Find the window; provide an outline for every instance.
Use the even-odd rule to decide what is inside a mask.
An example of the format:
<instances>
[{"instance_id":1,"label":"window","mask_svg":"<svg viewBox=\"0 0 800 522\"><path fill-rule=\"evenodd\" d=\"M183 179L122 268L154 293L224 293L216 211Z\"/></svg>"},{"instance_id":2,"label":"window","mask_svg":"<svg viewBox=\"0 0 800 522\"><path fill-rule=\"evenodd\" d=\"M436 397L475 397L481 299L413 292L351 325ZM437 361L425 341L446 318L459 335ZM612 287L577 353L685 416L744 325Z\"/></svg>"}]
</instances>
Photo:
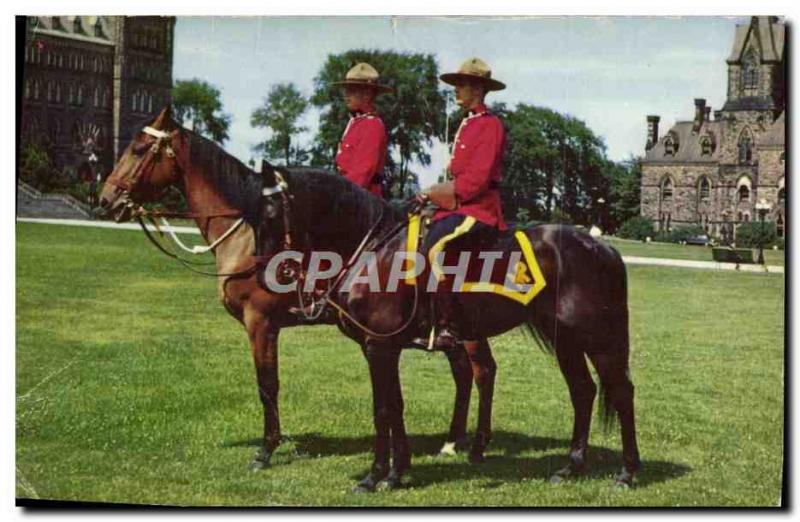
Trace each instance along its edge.
<instances>
[{"instance_id":1,"label":"window","mask_svg":"<svg viewBox=\"0 0 800 522\"><path fill-rule=\"evenodd\" d=\"M737 190L737 198L738 202L746 202L750 201L750 190L748 186L742 183Z\"/></svg>"},{"instance_id":2,"label":"window","mask_svg":"<svg viewBox=\"0 0 800 522\"><path fill-rule=\"evenodd\" d=\"M748 53L743 62L741 76L741 85L746 94L753 94L758 89L759 77L759 68L758 59L754 50L751 48Z\"/></svg>"},{"instance_id":3,"label":"window","mask_svg":"<svg viewBox=\"0 0 800 522\"><path fill-rule=\"evenodd\" d=\"M664 145L665 155L672 156L674 156L675 152L675 143L674 141L670 136L666 137L664 141Z\"/></svg>"},{"instance_id":4,"label":"window","mask_svg":"<svg viewBox=\"0 0 800 522\"><path fill-rule=\"evenodd\" d=\"M138 93L134 92L132 96L132 111L134 111L134 112L138 110L139 97Z\"/></svg>"},{"instance_id":5,"label":"window","mask_svg":"<svg viewBox=\"0 0 800 522\"><path fill-rule=\"evenodd\" d=\"M93 106L95 107L99 107L101 102L100 95L100 88L96 85L93 91Z\"/></svg>"},{"instance_id":6,"label":"window","mask_svg":"<svg viewBox=\"0 0 800 522\"><path fill-rule=\"evenodd\" d=\"M738 144L738 149L739 163L750 163L752 160L752 139L749 130L745 129L740 136Z\"/></svg>"},{"instance_id":7,"label":"window","mask_svg":"<svg viewBox=\"0 0 800 522\"><path fill-rule=\"evenodd\" d=\"M661 190L662 201L667 202L672 200L673 192L673 184L670 178L666 178L662 183Z\"/></svg>"},{"instance_id":8,"label":"window","mask_svg":"<svg viewBox=\"0 0 800 522\"><path fill-rule=\"evenodd\" d=\"M713 151L712 142L710 138L706 136L701 138L700 142L701 148L701 154L704 156L710 156Z\"/></svg>"},{"instance_id":9,"label":"window","mask_svg":"<svg viewBox=\"0 0 800 522\"><path fill-rule=\"evenodd\" d=\"M62 101L62 86L60 83L56 83L55 88L55 96L56 102L61 103Z\"/></svg>"},{"instance_id":10,"label":"window","mask_svg":"<svg viewBox=\"0 0 800 522\"><path fill-rule=\"evenodd\" d=\"M779 188L777 196L779 205L784 206L785 204L785 188Z\"/></svg>"},{"instance_id":11,"label":"window","mask_svg":"<svg viewBox=\"0 0 800 522\"><path fill-rule=\"evenodd\" d=\"M704 201L708 200L710 197L710 191L711 185L709 180L707 177L703 176L700 181L699 186L699 195L701 200Z\"/></svg>"},{"instance_id":12,"label":"window","mask_svg":"<svg viewBox=\"0 0 800 522\"><path fill-rule=\"evenodd\" d=\"M75 16L73 23L73 32L78 33L84 33L80 17L79 16Z\"/></svg>"},{"instance_id":13,"label":"window","mask_svg":"<svg viewBox=\"0 0 800 522\"><path fill-rule=\"evenodd\" d=\"M750 220L750 216L749 212L744 212L743 219L745 223L749 222Z\"/></svg>"},{"instance_id":14,"label":"window","mask_svg":"<svg viewBox=\"0 0 800 522\"><path fill-rule=\"evenodd\" d=\"M94 33L96 37L104 37L102 26L101 22L99 16L94 26Z\"/></svg>"},{"instance_id":15,"label":"window","mask_svg":"<svg viewBox=\"0 0 800 522\"><path fill-rule=\"evenodd\" d=\"M83 101L84 87L83 85L79 85L77 88L76 101L77 105L83 105Z\"/></svg>"},{"instance_id":16,"label":"window","mask_svg":"<svg viewBox=\"0 0 800 522\"><path fill-rule=\"evenodd\" d=\"M30 80L26 79L24 82L24 97L26 98L30 98L31 96L31 84Z\"/></svg>"},{"instance_id":17,"label":"window","mask_svg":"<svg viewBox=\"0 0 800 522\"><path fill-rule=\"evenodd\" d=\"M785 163L785 152L782 152L779 159L782 165L783 164Z\"/></svg>"},{"instance_id":18,"label":"window","mask_svg":"<svg viewBox=\"0 0 800 522\"><path fill-rule=\"evenodd\" d=\"M776 232L778 237L784 237L784 222L783 218L782 213L779 212L777 216L776 223Z\"/></svg>"},{"instance_id":19,"label":"window","mask_svg":"<svg viewBox=\"0 0 800 522\"><path fill-rule=\"evenodd\" d=\"M48 81L46 85L46 90L47 94L46 95L47 101L53 101L54 97L54 85L52 81Z\"/></svg>"}]
</instances>

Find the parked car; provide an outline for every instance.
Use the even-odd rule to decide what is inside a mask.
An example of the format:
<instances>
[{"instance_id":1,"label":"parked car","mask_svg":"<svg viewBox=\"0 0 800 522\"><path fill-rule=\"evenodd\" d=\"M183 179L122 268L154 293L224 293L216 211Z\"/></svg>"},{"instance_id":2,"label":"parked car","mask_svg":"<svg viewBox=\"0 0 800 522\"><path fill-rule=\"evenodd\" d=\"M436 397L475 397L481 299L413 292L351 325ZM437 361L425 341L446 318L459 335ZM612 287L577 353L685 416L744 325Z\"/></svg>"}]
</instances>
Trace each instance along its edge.
<instances>
[{"instance_id":1,"label":"parked car","mask_svg":"<svg viewBox=\"0 0 800 522\"><path fill-rule=\"evenodd\" d=\"M693 236L689 237L685 240L685 244L690 245L696 245L705 246L710 245L711 241L710 237L706 234L700 234Z\"/></svg>"}]
</instances>

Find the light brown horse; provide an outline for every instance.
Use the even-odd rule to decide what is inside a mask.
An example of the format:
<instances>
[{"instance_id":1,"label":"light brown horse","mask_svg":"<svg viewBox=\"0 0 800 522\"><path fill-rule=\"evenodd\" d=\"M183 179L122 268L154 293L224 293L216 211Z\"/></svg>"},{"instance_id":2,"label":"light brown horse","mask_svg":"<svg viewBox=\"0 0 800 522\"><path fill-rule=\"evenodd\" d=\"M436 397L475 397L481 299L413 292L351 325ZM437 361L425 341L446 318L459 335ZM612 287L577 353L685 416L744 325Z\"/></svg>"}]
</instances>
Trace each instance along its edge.
<instances>
[{"instance_id":1,"label":"light brown horse","mask_svg":"<svg viewBox=\"0 0 800 522\"><path fill-rule=\"evenodd\" d=\"M255 248L253 231L257 221L263 181L259 175L225 152L216 144L177 125L168 106L157 118L138 132L120 158L104 186L100 198L100 205L119 222L132 216L133 204L156 200L168 186L177 186L185 196L191 211L188 215L194 219L206 242L213 244L228 234L213 250L216 260L215 273L232 275L219 276L218 294L227 311L242 323L248 334L256 370L259 395L263 405L264 431L262 443L250 466L255 469L266 467L281 438L278 402L278 340L281 327L298 325L298 320L287 309L298 302L294 294L277 294L264 291L257 282L253 256ZM454 410L445 448L462 447L466 438L466 426L472 380L478 382L480 400L479 433L488 433L495 367L487 342L479 363L470 360L462 348L447 354L456 386ZM472 460L480 460L481 454L473 452Z\"/></svg>"}]
</instances>

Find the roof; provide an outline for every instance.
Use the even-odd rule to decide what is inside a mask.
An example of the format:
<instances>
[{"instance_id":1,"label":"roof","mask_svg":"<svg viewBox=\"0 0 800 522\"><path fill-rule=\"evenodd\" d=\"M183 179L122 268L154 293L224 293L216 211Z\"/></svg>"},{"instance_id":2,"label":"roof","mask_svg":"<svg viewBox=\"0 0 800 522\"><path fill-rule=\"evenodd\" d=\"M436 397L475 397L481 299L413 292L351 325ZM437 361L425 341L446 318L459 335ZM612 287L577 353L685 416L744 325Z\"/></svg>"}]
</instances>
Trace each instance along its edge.
<instances>
[{"instance_id":1,"label":"roof","mask_svg":"<svg viewBox=\"0 0 800 522\"><path fill-rule=\"evenodd\" d=\"M72 39L103 44L113 44L115 25L109 16L32 16L29 23L33 32ZM95 28L98 23L101 30L100 36L96 34ZM80 22L76 28L76 19Z\"/></svg>"},{"instance_id":2,"label":"roof","mask_svg":"<svg viewBox=\"0 0 800 522\"><path fill-rule=\"evenodd\" d=\"M722 121L705 121L697 133L692 132L694 121L682 121L677 123L659 139L657 144L645 153L644 162L651 162L673 163L688 162L715 163L719 161L721 149L720 145L722 141ZM665 155L665 149L664 144L665 140L671 133L677 138L678 146L675 155ZM702 155L702 150L700 142L701 137L710 135L716 145L710 155Z\"/></svg>"},{"instance_id":3,"label":"roof","mask_svg":"<svg viewBox=\"0 0 800 522\"><path fill-rule=\"evenodd\" d=\"M757 138L757 146L776 146L785 147L785 113L781 111L781 113L765 132Z\"/></svg>"},{"instance_id":4,"label":"roof","mask_svg":"<svg viewBox=\"0 0 800 522\"><path fill-rule=\"evenodd\" d=\"M749 23L745 25L737 25L735 29L734 41L731 54L726 61L731 62L739 62L742 58L745 47L750 37L755 38L761 51L760 61L782 61L784 54L785 32L785 26L776 16L763 16L759 17L752 17Z\"/></svg>"}]
</instances>

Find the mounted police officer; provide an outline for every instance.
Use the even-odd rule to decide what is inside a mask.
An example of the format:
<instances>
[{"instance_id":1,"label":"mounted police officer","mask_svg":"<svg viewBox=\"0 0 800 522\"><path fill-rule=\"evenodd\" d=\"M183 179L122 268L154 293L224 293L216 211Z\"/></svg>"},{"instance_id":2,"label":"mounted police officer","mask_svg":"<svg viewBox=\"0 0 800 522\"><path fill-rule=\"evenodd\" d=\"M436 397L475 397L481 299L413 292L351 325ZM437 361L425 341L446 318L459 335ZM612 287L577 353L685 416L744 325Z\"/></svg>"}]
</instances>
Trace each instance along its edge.
<instances>
[{"instance_id":1,"label":"mounted police officer","mask_svg":"<svg viewBox=\"0 0 800 522\"><path fill-rule=\"evenodd\" d=\"M445 350L454 347L459 340L475 341L470 331L459 320L460 311L457 299L442 283L445 279L436 258L441 252L470 250L493 242L498 231L506 228L503 218L499 189L505 138L504 128L499 118L487 110L484 101L487 92L505 89L504 84L492 78L490 68L480 58L470 58L462 64L458 72L440 75L442 81L455 87L456 101L465 114L453 141L450 161L447 169L450 180L430 187L423 194L439 208L434 215L424 247L431 269L440 281L433 299L437 335L434 342L434 348Z\"/></svg>"},{"instance_id":2,"label":"mounted police officer","mask_svg":"<svg viewBox=\"0 0 800 522\"><path fill-rule=\"evenodd\" d=\"M393 91L390 87L380 84L378 71L368 63L358 63L346 73L345 81L333 83L343 88L345 102L350 113L350 118L339 145L336 160L337 168L341 174L351 181L380 197L383 195L382 178L387 154L388 138L383 122L374 107L374 100L378 94Z\"/></svg>"}]
</instances>

